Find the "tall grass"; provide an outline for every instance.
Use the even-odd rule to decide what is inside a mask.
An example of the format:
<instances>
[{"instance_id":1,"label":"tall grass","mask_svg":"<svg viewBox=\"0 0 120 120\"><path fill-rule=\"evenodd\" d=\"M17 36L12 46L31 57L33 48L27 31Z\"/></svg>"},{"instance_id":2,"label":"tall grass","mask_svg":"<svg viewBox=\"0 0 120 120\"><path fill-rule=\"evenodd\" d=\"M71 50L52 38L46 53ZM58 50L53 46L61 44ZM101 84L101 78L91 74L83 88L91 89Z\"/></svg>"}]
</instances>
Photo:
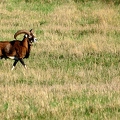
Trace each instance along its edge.
<instances>
[{"instance_id":1,"label":"tall grass","mask_svg":"<svg viewBox=\"0 0 120 120\"><path fill-rule=\"evenodd\" d=\"M29 59L25 59L25 63L27 64L28 70L26 70L18 63L14 71L10 71L13 61L11 60L0 60L0 64L1 68L0 73L0 118L8 120L15 119L25 119L32 120L36 119L45 120L62 120L60 119L69 120L108 120L120 120L120 62L120 40L119 42L120 34L120 7L109 3L109 5L99 1L78 2L70 0L68 1L41 0L41 2L33 1L25 1L13 0L8 2L4 1L0 3L0 41L13 40L13 36L16 31L20 29L29 29L33 28L38 41L37 43L33 45ZM18 39L22 39L21 35Z\"/></svg>"}]
</instances>

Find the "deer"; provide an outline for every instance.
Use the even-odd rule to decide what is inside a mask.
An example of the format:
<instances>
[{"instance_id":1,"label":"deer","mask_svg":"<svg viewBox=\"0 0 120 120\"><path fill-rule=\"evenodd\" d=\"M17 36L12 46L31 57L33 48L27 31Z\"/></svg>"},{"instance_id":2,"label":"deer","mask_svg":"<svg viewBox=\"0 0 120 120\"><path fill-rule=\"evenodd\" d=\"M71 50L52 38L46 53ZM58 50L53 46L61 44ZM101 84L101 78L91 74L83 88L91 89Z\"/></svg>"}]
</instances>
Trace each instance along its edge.
<instances>
[{"instance_id":1,"label":"deer","mask_svg":"<svg viewBox=\"0 0 120 120\"><path fill-rule=\"evenodd\" d=\"M18 30L14 35L14 39L16 40L8 41L0 41L0 56L1 60L2 58L9 59L7 58L14 60L14 62L11 70L13 70L18 62L20 61L20 62L24 67L25 68L27 69L26 65L23 59L25 58L29 58L30 53L32 44L37 41L37 38L34 36L32 28L30 31L24 30ZM22 34L23 34L24 34L23 40L21 41L22 40L17 40L17 36Z\"/></svg>"}]
</instances>

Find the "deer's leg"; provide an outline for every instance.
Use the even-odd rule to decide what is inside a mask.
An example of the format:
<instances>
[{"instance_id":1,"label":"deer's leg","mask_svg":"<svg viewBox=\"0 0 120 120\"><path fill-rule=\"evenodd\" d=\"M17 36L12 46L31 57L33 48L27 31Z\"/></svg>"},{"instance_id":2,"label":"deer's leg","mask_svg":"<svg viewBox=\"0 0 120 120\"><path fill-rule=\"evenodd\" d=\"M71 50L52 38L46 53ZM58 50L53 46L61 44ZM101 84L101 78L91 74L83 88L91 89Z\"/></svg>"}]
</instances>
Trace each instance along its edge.
<instances>
[{"instance_id":1,"label":"deer's leg","mask_svg":"<svg viewBox=\"0 0 120 120\"><path fill-rule=\"evenodd\" d=\"M22 58L19 59L19 60L23 66L27 69L27 68Z\"/></svg>"},{"instance_id":2,"label":"deer's leg","mask_svg":"<svg viewBox=\"0 0 120 120\"><path fill-rule=\"evenodd\" d=\"M18 61L19 60L15 60L13 64L13 66L11 70L13 70L15 67Z\"/></svg>"}]
</instances>

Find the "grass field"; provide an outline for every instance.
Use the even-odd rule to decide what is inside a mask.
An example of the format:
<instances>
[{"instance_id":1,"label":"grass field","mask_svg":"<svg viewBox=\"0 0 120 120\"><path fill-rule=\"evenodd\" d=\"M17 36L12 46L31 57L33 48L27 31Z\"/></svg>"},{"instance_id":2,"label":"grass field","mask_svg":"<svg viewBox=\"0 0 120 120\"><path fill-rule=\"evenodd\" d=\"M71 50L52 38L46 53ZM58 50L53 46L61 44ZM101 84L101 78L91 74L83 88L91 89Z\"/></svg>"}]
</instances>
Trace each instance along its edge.
<instances>
[{"instance_id":1,"label":"grass field","mask_svg":"<svg viewBox=\"0 0 120 120\"><path fill-rule=\"evenodd\" d=\"M108 2L89 0L80 0L84 2L77 0L41 0L41 2L37 2L37 0L0 0L0 41L13 40L13 36L16 31L22 29L30 30L32 27L35 34L39 41L33 45L29 59L25 59L28 68L26 71L20 63L18 63L14 71L11 71L13 61L9 59L7 60L0 60L0 118L2 120L119 120L120 118L120 9L119 0L114 4L108 0ZM18 39L22 39L22 35L21 37Z\"/></svg>"}]
</instances>

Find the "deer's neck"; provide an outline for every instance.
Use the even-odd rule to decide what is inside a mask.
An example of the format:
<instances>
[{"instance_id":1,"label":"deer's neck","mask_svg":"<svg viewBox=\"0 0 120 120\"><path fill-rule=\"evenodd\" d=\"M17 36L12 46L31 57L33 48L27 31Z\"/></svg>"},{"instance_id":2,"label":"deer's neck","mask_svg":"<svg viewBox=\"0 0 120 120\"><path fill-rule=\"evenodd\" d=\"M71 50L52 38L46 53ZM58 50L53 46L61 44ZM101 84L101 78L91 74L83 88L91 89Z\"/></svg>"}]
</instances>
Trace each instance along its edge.
<instances>
[{"instance_id":1,"label":"deer's neck","mask_svg":"<svg viewBox=\"0 0 120 120\"><path fill-rule=\"evenodd\" d=\"M28 39L26 38L24 38L22 42L22 46L26 47L28 50Z\"/></svg>"}]
</instances>

